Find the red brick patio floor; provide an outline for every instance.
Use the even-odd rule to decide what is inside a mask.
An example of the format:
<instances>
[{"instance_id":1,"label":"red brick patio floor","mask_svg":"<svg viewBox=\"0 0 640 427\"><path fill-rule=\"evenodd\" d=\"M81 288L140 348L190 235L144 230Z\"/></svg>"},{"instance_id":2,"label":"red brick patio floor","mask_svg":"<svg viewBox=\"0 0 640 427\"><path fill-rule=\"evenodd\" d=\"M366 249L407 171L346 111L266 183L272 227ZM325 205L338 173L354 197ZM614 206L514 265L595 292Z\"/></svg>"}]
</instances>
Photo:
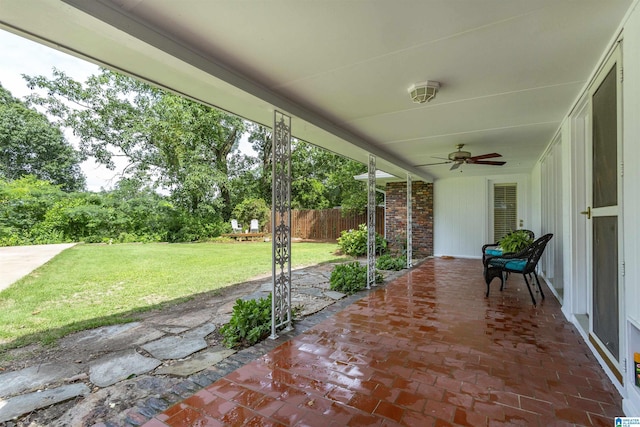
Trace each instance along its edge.
<instances>
[{"instance_id":1,"label":"red brick patio floor","mask_svg":"<svg viewBox=\"0 0 640 427\"><path fill-rule=\"evenodd\" d=\"M480 260L429 259L407 274L359 300L310 329L224 377L148 421L144 427L189 426L436 426L460 425L469 426L524 425L529 426L613 426L613 417L622 415L620 395L598 364L574 326L565 320L558 302L545 286L546 299L533 306L522 278L512 274L503 293L499 291L499 281L493 281L491 295L486 299Z\"/></svg>"}]
</instances>

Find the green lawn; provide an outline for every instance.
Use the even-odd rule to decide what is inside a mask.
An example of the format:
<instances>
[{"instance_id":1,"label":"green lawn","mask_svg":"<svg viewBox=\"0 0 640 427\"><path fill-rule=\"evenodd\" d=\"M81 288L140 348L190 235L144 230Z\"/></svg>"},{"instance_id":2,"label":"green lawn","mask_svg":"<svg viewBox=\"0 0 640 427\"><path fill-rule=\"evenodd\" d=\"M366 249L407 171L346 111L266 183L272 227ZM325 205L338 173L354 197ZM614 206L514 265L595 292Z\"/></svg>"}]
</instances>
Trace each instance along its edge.
<instances>
[{"instance_id":1,"label":"green lawn","mask_svg":"<svg viewBox=\"0 0 640 427\"><path fill-rule=\"evenodd\" d=\"M211 291L258 276L271 273L272 244L268 242L244 243L150 244L80 245L67 250L33 273L0 293L0 348L16 347L37 341L47 343L75 331L132 320L136 313L152 309L166 303L183 301L197 294ZM292 248L292 266L310 265L342 258L334 254L338 245L323 243L293 243Z\"/></svg>"}]
</instances>

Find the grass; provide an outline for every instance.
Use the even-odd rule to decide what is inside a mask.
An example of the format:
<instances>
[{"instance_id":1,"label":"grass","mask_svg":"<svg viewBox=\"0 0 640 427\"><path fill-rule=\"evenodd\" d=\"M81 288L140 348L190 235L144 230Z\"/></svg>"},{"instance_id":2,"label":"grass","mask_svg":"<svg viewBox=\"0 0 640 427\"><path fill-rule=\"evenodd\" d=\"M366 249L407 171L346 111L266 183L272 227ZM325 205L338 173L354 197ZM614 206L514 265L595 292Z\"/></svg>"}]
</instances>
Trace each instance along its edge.
<instances>
[{"instance_id":1,"label":"grass","mask_svg":"<svg viewBox=\"0 0 640 427\"><path fill-rule=\"evenodd\" d=\"M272 246L269 242L236 243L80 245L70 248L31 274L0 293L0 349L20 347L33 342L50 343L75 331L134 320L136 314L166 305L185 301L199 294L212 291L262 275L271 275ZM294 243L292 247L292 266L305 266L340 259L335 253L338 245L325 243Z\"/></svg>"}]
</instances>

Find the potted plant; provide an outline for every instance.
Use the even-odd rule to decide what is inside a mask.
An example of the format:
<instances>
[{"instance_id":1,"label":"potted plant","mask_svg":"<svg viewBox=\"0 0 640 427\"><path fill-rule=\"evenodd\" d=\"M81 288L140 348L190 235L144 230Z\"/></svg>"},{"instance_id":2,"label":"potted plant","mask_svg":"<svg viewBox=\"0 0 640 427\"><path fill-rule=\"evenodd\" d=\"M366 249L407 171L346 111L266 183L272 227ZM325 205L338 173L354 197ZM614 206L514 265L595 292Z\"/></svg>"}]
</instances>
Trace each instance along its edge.
<instances>
[{"instance_id":1,"label":"potted plant","mask_svg":"<svg viewBox=\"0 0 640 427\"><path fill-rule=\"evenodd\" d=\"M502 238L499 242L501 248L504 253L516 253L521 251L533 242L533 240L530 236L529 233L523 230L517 230L508 234Z\"/></svg>"}]
</instances>

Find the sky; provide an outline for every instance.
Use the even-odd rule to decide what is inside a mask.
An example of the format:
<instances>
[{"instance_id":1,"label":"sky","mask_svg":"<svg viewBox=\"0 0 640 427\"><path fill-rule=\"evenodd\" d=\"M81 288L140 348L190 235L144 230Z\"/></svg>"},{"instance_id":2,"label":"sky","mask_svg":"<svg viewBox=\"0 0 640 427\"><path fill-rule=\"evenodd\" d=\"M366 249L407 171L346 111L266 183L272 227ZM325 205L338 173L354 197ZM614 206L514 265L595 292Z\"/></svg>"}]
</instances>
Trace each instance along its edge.
<instances>
[{"instance_id":1,"label":"sky","mask_svg":"<svg viewBox=\"0 0 640 427\"><path fill-rule=\"evenodd\" d=\"M42 75L51 78L54 67L63 71L75 80L84 82L89 75L96 74L100 68L94 64L21 37L0 29L0 44L2 51L0 58L0 82L4 88L10 91L14 97L22 99L31 93L21 75ZM99 191L103 188L111 189L116 182L119 175L118 170L112 171L89 160L82 163L81 167L86 177L87 189L91 191ZM240 143L241 151L255 154L251 148L245 136ZM65 132L68 141L77 144L70 132Z\"/></svg>"}]
</instances>

